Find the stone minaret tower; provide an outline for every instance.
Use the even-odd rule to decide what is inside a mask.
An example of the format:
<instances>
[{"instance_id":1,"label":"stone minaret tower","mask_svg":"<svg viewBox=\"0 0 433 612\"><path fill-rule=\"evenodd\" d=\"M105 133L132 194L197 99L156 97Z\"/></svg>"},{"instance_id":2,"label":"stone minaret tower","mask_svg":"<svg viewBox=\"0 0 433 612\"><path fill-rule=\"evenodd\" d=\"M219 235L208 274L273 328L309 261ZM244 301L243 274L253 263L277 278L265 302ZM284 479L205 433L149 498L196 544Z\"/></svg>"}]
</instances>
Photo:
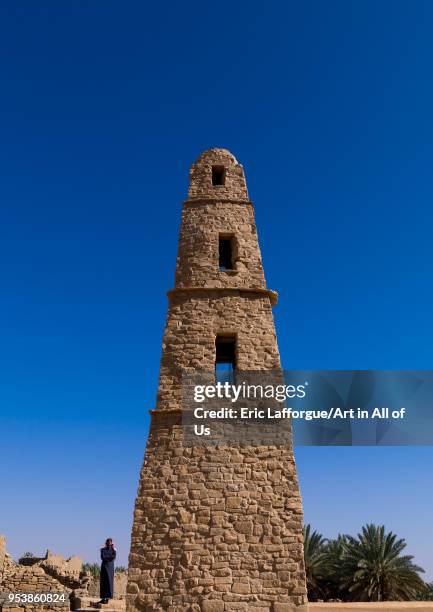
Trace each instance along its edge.
<instances>
[{"instance_id":1,"label":"stone minaret tower","mask_svg":"<svg viewBox=\"0 0 433 612\"><path fill-rule=\"evenodd\" d=\"M163 342L159 385L156 409L151 411L152 419L135 507L130 557L127 603L129 612L157 610L176 612L194 611L213 612L243 610L278 612L306 609L306 589L303 559L302 508L292 446L222 446L186 447L182 440L182 374L198 370L211 372L220 366L242 370L279 370L280 362L272 312L278 294L266 288L252 205L249 200L243 169L231 153L223 149L210 149L202 154L191 168L188 199L183 207L174 289L168 292L169 306Z\"/></svg>"}]
</instances>

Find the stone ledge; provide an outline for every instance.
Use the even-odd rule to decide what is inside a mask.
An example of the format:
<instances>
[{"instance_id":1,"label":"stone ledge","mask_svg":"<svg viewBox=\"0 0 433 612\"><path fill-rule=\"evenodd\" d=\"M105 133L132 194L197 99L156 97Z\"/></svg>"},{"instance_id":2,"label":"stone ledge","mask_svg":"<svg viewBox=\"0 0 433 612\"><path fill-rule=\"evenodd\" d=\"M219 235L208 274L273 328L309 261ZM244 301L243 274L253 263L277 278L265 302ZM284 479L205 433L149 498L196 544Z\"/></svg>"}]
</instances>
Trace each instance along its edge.
<instances>
[{"instance_id":1,"label":"stone ledge","mask_svg":"<svg viewBox=\"0 0 433 612\"><path fill-rule=\"evenodd\" d=\"M171 409L149 409L149 414L153 415L166 416L179 414L183 414L184 410L185 409L178 408L175 408Z\"/></svg>"},{"instance_id":2,"label":"stone ledge","mask_svg":"<svg viewBox=\"0 0 433 612\"><path fill-rule=\"evenodd\" d=\"M191 198L183 202L183 206L188 206L190 207L203 205L213 203L222 203L239 204L244 205L253 206L252 201L247 199L226 198L218 196L212 194L208 197L204 196L199 196L196 198Z\"/></svg>"},{"instance_id":3,"label":"stone ledge","mask_svg":"<svg viewBox=\"0 0 433 612\"><path fill-rule=\"evenodd\" d=\"M276 306L278 299L278 292L269 289L244 287L180 287L169 290L166 295L171 299L171 296L183 293L208 293L212 292L225 293L246 293L269 297L272 306Z\"/></svg>"}]
</instances>

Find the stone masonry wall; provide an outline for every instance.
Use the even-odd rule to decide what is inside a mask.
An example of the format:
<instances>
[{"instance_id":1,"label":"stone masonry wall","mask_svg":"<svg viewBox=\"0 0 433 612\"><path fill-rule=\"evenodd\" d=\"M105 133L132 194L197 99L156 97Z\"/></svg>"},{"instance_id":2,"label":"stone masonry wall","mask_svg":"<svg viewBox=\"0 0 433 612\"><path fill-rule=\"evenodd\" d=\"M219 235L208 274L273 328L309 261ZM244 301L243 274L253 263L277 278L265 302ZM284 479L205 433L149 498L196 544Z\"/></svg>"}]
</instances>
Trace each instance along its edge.
<instances>
[{"instance_id":1,"label":"stone masonry wall","mask_svg":"<svg viewBox=\"0 0 433 612\"><path fill-rule=\"evenodd\" d=\"M272 312L275 294L266 288L252 206L249 201L242 167L227 150L212 149L202 154L191 168L189 198L183 209L174 290L169 292L169 308L164 335L156 410L152 410L152 420L134 513L127 593L128 612L159 610L170 612L218 612L236 610L259 612L284 612L303 609L307 601L303 558L302 507L291 443L281 446L206 446L190 448L184 445L182 431L182 376L202 370L212 375L215 368L215 339L218 334L228 334L236 337L236 367L240 370L272 371L281 368ZM218 246L220 234L233 236L234 270L219 271ZM211 180L213 164L225 167L225 185L213 185Z\"/></svg>"},{"instance_id":2,"label":"stone masonry wall","mask_svg":"<svg viewBox=\"0 0 433 612\"><path fill-rule=\"evenodd\" d=\"M249 202L218 202L196 204L191 201L183 207L176 270L175 287L224 287L228 284L232 287L265 288L266 286L254 217L254 209ZM234 235L235 239L234 258L234 271L220 271L218 265L218 254L219 234Z\"/></svg>"},{"instance_id":3,"label":"stone masonry wall","mask_svg":"<svg viewBox=\"0 0 433 612\"><path fill-rule=\"evenodd\" d=\"M60 601L55 603L19 604L5 602L0 604L0 610L15 612L24 610L31 612L35 610L54 611L69 610L71 589L81 586L80 577L82 562L79 557L72 557L66 560L60 555L54 555L48 551L44 558L35 558L26 557L16 563L6 551L6 544L4 536L0 536L0 593L4 595L11 593L29 593L36 594L60 593L64 594L64 602Z\"/></svg>"},{"instance_id":4,"label":"stone masonry wall","mask_svg":"<svg viewBox=\"0 0 433 612\"><path fill-rule=\"evenodd\" d=\"M280 364L272 313L269 297L235 294L222 291L213 291L204 293L196 292L191 296L180 293L172 297L164 335L157 403L159 409L180 409L182 402L182 374L188 372L213 370L215 358L215 338L217 334L231 333L237 336L237 362L239 370L270 370L279 368Z\"/></svg>"},{"instance_id":5,"label":"stone masonry wall","mask_svg":"<svg viewBox=\"0 0 433 612\"><path fill-rule=\"evenodd\" d=\"M39 564L46 572L56 578L61 582L71 588L77 588L80 584L80 575L82 567L82 561L80 557L74 556L66 559L61 555L57 555L48 551L45 557Z\"/></svg>"},{"instance_id":6,"label":"stone masonry wall","mask_svg":"<svg viewBox=\"0 0 433 612\"><path fill-rule=\"evenodd\" d=\"M218 198L232 201L241 200L248 201L248 193L242 165L238 163L235 157L228 151L224 149L214 148L206 151L199 156L195 164L191 165L188 197L189 200L206 199L213 199ZM225 170L225 185L212 186L212 165L217 165L224 166Z\"/></svg>"},{"instance_id":7,"label":"stone masonry wall","mask_svg":"<svg viewBox=\"0 0 433 612\"><path fill-rule=\"evenodd\" d=\"M135 525L129 571L130 580L129 593L139 595L134 605L139 609L184 610L276 610L275 603L300 605L305 603L302 538L302 508L294 462L286 448L265 447L253 448L182 448L182 431L178 417L153 418L134 518Z\"/></svg>"},{"instance_id":8,"label":"stone masonry wall","mask_svg":"<svg viewBox=\"0 0 433 612\"><path fill-rule=\"evenodd\" d=\"M6 544L5 537L1 535L0 536L0 586L2 583L2 581L4 569L6 554Z\"/></svg>"},{"instance_id":9,"label":"stone masonry wall","mask_svg":"<svg viewBox=\"0 0 433 612\"><path fill-rule=\"evenodd\" d=\"M65 601L54 604L22 604L3 605L3 610L11 612L40 610L57 612L70 609L69 596L70 591L54 578L44 572L43 568L37 565L33 566L24 566L15 562L7 555L6 555L0 589L1 593L64 593L65 597Z\"/></svg>"}]
</instances>

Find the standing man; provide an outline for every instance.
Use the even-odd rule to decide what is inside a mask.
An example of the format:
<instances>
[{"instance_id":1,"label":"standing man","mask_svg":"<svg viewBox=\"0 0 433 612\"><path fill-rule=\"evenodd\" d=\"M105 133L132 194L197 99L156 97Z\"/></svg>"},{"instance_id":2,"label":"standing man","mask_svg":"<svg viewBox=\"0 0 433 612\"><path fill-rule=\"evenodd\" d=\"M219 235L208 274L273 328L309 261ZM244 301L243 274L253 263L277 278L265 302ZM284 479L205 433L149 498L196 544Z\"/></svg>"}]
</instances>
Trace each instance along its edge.
<instances>
[{"instance_id":1,"label":"standing man","mask_svg":"<svg viewBox=\"0 0 433 612\"><path fill-rule=\"evenodd\" d=\"M116 550L112 539L108 538L105 543L104 547L100 549L101 557L100 590L101 603L106 604L110 598L113 598L114 588L114 561L116 557Z\"/></svg>"}]
</instances>

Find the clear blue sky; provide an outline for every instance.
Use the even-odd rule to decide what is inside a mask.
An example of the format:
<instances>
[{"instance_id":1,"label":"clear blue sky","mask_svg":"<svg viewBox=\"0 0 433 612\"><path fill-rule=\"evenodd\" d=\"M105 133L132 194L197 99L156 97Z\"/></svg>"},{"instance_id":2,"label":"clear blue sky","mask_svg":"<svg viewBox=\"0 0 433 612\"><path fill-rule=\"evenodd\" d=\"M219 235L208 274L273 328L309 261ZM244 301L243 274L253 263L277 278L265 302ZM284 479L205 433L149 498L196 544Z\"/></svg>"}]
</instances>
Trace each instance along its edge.
<instances>
[{"instance_id":1,"label":"clear blue sky","mask_svg":"<svg viewBox=\"0 0 433 612\"><path fill-rule=\"evenodd\" d=\"M283 365L295 369L430 369L433 362L432 288L433 154L433 3L426 1L370 1L235 2L23 1L5 0L0 7L1 88L0 161L1 362L0 527L13 554L49 549L95 561L99 546L108 535L118 541L120 562L126 563L133 506L148 426L148 409L154 407L166 302L165 291L172 287L181 204L186 195L188 168L202 150L212 146L228 147L244 165L256 216L268 285L281 293L275 313ZM327 536L358 530L367 521L382 523L408 540L408 549L433 579L433 536L431 527L433 447L405 448L299 448L296 453L307 521Z\"/></svg>"}]
</instances>

